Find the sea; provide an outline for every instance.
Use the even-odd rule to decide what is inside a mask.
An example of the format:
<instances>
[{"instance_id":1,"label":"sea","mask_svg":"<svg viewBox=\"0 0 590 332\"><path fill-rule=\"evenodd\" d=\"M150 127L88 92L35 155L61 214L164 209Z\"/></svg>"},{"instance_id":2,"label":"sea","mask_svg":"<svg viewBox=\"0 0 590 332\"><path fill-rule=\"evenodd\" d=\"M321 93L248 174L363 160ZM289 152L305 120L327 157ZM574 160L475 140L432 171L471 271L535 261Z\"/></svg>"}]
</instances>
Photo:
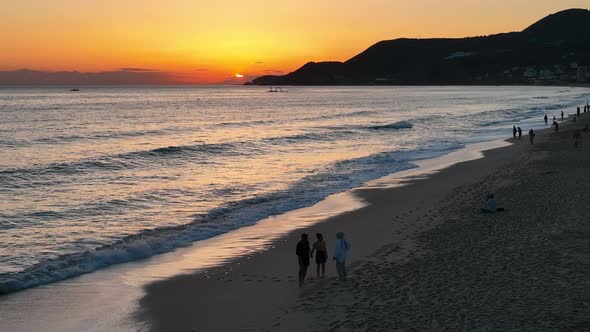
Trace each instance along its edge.
<instances>
[{"instance_id":1,"label":"sea","mask_svg":"<svg viewBox=\"0 0 590 332\"><path fill-rule=\"evenodd\" d=\"M398 87L394 86L338 87L283 87L283 92L268 92L268 88L255 86L84 86L74 92L68 87L0 87L0 294L7 294L91 272L117 264L141 259L191 245L254 224L266 218L313 205L331 195L358 187L371 180L416 167L416 161L441 156L463 148L468 144L512 137L512 125L520 126L524 132L545 127L543 115L560 119L560 111L570 114L590 100L589 89L570 87L503 86L467 87Z\"/></svg>"}]
</instances>

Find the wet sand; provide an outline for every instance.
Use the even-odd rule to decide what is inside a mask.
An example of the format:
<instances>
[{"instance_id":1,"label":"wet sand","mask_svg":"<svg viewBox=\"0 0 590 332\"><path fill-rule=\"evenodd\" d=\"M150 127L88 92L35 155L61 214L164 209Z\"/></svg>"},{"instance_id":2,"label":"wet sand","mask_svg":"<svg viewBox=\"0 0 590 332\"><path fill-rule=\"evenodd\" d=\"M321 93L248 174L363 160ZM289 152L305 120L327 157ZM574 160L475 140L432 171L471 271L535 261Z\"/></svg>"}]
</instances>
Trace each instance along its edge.
<instances>
[{"instance_id":1,"label":"wet sand","mask_svg":"<svg viewBox=\"0 0 590 332\"><path fill-rule=\"evenodd\" d=\"M549 129L537 133L535 144L531 146L527 135L507 147L487 151L484 158L453 165L424 179L416 179L404 187L385 189L359 189L354 193L367 202L368 206L330 219L311 228L295 232L277 242L270 250L243 258L205 273L180 276L154 283L147 287L138 317L149 323L153 331L292 331L486 330L582 331L590 329L590 252L589 248L590 224L590 133L584 133L582 146L574 149L572 128L583 128L590 118L583 115L577 122L562 123L558 134ZM294 249L300 233L324 232L331 253L336 231L344 231L352 246L349 281L339 283L335 277L335 263L328 261L326 279L315 279L315 266L311 266L307 275L311 277L302 289L297 286L297 260ZM486 194L494 192L498 202L507 211L491 214L480 214Z\"/></svg>"}]
</instances>

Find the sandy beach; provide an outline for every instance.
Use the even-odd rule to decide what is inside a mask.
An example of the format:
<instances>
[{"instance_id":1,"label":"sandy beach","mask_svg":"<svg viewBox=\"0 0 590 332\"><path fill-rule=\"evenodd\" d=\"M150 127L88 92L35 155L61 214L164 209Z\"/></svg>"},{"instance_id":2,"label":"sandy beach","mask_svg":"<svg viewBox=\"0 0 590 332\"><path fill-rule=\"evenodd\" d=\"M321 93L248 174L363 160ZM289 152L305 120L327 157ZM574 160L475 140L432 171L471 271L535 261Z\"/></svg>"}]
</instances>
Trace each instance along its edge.
<instances>
[{"instance_id":1,"label":"sandy beach","mask_svg":"<svg viewBox=\"0 0 590 332\"><path fill-rule=\"evenodd\" d=\"M453 165L424 179L419 178L402 187L389 189L359 189L354 192L369 204L365 207L330 219L311 228L295 232L277 242L270 250L237 260L228 265L199 274L180 276L150 284L141 303L140 319L149 323L153 331L421 331L427 330L509 331L590 331L590 252L588 242L590 231L590 182L587 175L590 164L589 144L590 134L583 132L582 147L574 148L573 131L590 122L590 117L582 115L577 122L562 122L558 134L550 128L537 132L533 146L526 135L520 140L510 140L511 146L486 151L484 158ZM337 231L343 231L351 244L349 280L337 282L334 262L328 261L326 279L315 279L315 263L310 266L307 283L301 289L297 285L297 262L295 246L302 232L325 234L330 254ZM480 213L487 193L494 193L503 212L488 214Z\"/></svg>"}]
</instances>

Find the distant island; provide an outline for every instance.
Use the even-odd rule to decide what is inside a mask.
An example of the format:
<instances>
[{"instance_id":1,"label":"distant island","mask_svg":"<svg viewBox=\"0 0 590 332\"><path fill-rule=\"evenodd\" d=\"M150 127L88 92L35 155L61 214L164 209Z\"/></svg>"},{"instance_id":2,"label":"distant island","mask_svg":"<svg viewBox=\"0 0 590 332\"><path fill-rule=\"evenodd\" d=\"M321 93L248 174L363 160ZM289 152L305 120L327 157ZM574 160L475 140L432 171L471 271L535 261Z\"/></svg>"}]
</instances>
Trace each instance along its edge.
<instances>
[{"instance_id":1,"label":"distant island","mask_svg":"<svg viewBox=\"0 0 590 332\"><path fill-rule=\"evenodd\" d=\"M583 9L569 9L546 17L520 32L504 33L486 36L463 38L411 39L404 38L378 42L363 52L345 62L310 62L293 72L282 76L268 75L259 77L247 84L262 85L485 85L508 84L541 84L546 85L569 84L578 84L590 81L590 11Z\"/></svg>"}]
</instances>

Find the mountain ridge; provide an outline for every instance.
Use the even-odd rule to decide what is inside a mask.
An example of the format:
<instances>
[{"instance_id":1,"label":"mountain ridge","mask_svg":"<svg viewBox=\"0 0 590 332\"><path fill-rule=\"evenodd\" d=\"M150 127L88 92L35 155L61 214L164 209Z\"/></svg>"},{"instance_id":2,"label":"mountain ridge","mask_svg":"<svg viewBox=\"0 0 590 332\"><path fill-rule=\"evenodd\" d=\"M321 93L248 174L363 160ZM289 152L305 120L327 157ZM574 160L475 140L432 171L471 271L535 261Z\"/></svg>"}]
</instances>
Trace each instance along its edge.
<instances>
[{"instance_id":1,"label":"mountain ridge","mask_svg":"<svg viewBox=\"0 0 590 332\"><path fill-rule=\"evenodd\" d=\"M261 85L332 85L349 84L353 85L394 84L405 85L418 84L556 84L585 82L590 79L590 73L585 66L590 64L590 11L585 9L568 9L545 17L521 31L462 38L435 38L423 39L401 38L377 42L362 52L344 62L309 62L293 72L282 76L268 75L253 79L252 84Z\"/></svg>"}]
</instances>

